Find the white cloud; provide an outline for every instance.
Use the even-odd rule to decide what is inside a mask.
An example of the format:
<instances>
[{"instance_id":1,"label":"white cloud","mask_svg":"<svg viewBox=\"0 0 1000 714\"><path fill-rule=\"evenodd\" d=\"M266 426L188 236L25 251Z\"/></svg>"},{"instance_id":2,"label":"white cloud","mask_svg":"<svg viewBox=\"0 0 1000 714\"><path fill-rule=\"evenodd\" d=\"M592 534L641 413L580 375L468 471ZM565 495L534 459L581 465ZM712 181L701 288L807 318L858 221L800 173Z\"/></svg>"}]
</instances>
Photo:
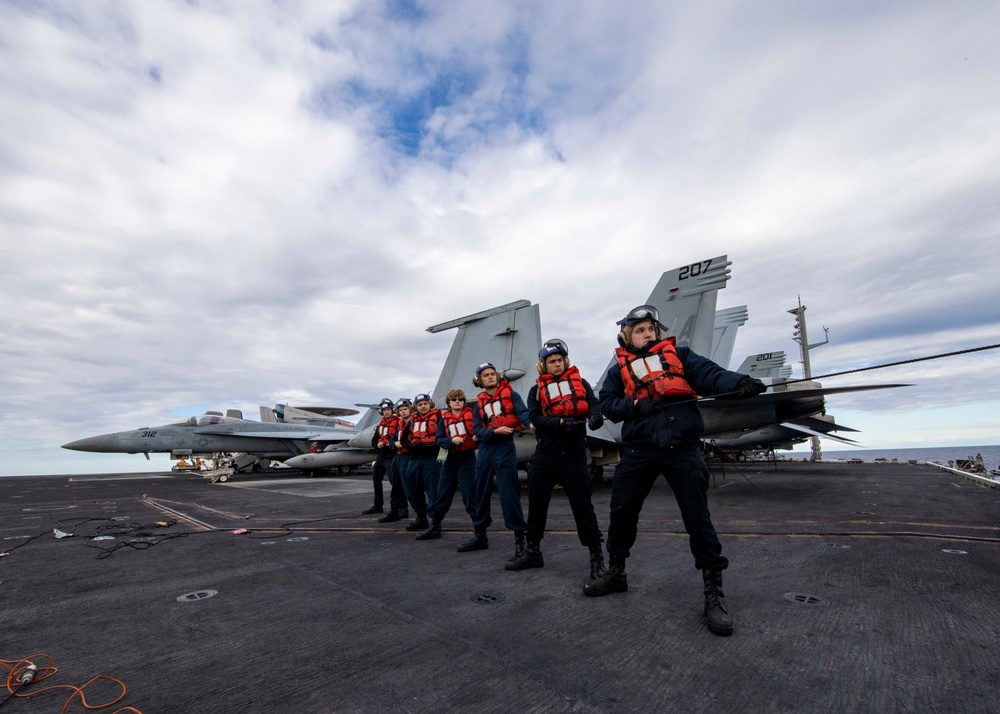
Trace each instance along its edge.
<instances>
[{"instance_id":1,"label":"white cloud","mask_svg":"<svg viewBox=\"0 0 1000 714\"><path fill-rule=\"evenodd\" d=\"M404 17L369 3L7 3L0 8L0 389L7 396L0 474L24 469L24 453L69 469L57 444L89 434L172 419L182 407L244 408L282 400L345 404L431 389L451 337L424 333L425 326L523 297L542 304L543 333L569 339L576 363L595 380L610 356L616 318L644 298L662 270L723 253L734 261L732 282L720 295L720 307L747 303L751 315L733 355L780 348L797 360L788 310L801 293L815 336L831 326L831 344L814 351L814 368L830 371L999 342L996 286L1000 99L995 7L903 3L893 7L813 5L749 14L742 7L651 4L626 11L596 3L431 5ZM949 418L935 424L934 439L997 441L997 422L981 419L995 403L995 352L884 374L918 387L834 400L864 415L880 409L873 445L909 439L916 404L939 403ZM402 145L394 131L417 131L419 141Z\"/></svg>"}]
</instances>

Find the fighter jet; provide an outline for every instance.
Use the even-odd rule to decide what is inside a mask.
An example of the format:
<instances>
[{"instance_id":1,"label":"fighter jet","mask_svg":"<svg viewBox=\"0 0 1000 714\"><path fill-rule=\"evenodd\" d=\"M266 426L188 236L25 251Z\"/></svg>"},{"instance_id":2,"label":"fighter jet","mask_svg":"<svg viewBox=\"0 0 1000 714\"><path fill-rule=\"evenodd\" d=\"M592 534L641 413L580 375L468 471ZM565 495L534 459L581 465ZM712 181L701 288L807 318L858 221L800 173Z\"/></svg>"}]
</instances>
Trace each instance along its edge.
<instances>
[{"instance_id":1,"label":"fighter jet","mask_svg":"<svg viewBox=\"0 0 1000 714\"><path fill-rule=\"evenodd\" d=\"M785 363L786 356L784 351L775 350L747 356L735 371L760 379L773 388L775 394L790 390L794 394L783 397L797 403L793 409L791 404L777 412L775 418L787 416L787 420L754 429L744 428L737 430L712 434L711 445L720 452L733 453L738 460L745 460L749 451L759 451L792 449L794 445L805 442L812 436L818 436L856 447L858 442L832 433L837 431L856 432L857 430L838 424L833 417L825 413L825 400L810 395L804 390L820 390L822 386L818 382L803 381L786 384L792 373L792 366ZM824 394L834 393L834 390L824 390ZM710 409L709 403L701 405Z\"/></svg>"},{"instance_id":2,"label":"fighter jet","mask_svg":"<svg viewBox=\"0 0 1000 714\"><path fill-rule=\"evenodd\" d=\"M534 379L522 379L527 373L535 374L534 364L541 345L541 336L538 305L523 299L426 328L428 332L435 333L457 329L450 351L431 396L436 404L443 404L445 394L452 388L470 388L475 367L484 362L491 362L525 400ZM295 457L285 462L287 466L307 471L322 470L338 467L344 455L343 448L331 447L320 453L310 453ZM535 442L534 434L527 434L515 440L520 463L527 463L534 452ZM371 441L375 423L363 430L347 444L352 448L368 448L374 459Z\"/></svg>"},{"instance_id":3,"label":"fighter jet","mask_svg":"<svg viewBox=\"0 0 1000 714\"><path fill-rule=\"evenodd\" d=\"M86 451L140 453L161 452L206 454L237 451L285 461L285 465L311 472L363 464L375 458L370 441L379 415L370 407L354 430L313 425L269 423L262 406L263 423L246 421L226 422L233 417L193 418L181 423L93 437L66 444L64 448ZM491 361L524 399L534 382L535 364L541 344L539 306L524 299L426 328L430 333L458 330L432 396L439 405L449 388L470 386L476 365ZM731 336L715 329L717 294L731 277L727 256L719 256L664 272L645 302L659 309L660 320L679 343L702 355L731 353ZM888 385L825 388L801 382L796 389L771 392L745 400L699 399L706 427L705 440L748 439L750 434L777 427L820 432L835 430L823 418L826 394L904 386ZM600 476L603 466L617 462L621 441L620 426L607 421L601 429L587 432L593 476ZM528 464L536 446L535 435L525 432L515 439L519 463ZM724 318L734 329L746 319L745 308L736 308ZM309 453L309 442L318 442L325 449L319 453ZM598 389L603 376L592 384Z\"/></svg>"},{"instance_id":4,"label":"fighter jet","mask_svg":"<svg viewBox=\"0 0 1000 714\"><path fill-rule=\"evenodd\" d=\"M355 429L308 425L258 422L213 412L197 417L191 417L174 423L89 437L65 444L61 447L77 451L104 453L144 453L148 459L150 453L170 453L174 459L194 455L210 455L222 453L245 453L268 459L283 460L295 455L307 452L311 443L323 445L344 445L357 433Z\"/></svg>"},{"instance_id":5,"label":"fighter jet","mask_svg":"<svg viewBox=\"0 0 1000 714\"><path fill-rule=\"evenodd\" d=\"M534 382L535 364L541 344L539 305L522 300L429 327L427 331L435 334L453 329L457 331L432 397L440 405L449 388L469 388L476 365L491 361L524 399ZM731 357L736 329L747 320L746 306L716 312L717 294L730 278L730 263L725 255L689 264L663 273L644 303L656 307L670 334L699 354L714 356L726 363ZM849 429L824 421L825 395L903 385L860 386L825 389L814 383L800 383L794 387L744 400L704 399L699 401L706 427L705 439L723 443L738 439L765 439L765 429L783 437L809 429L819 432ZM605 466L618 462L621 439L620 425L606 421L601 429L587 433L592 475L599 479ZM341 447L332 446L322 453L297 456L285 461L288 466L307 470L337 467L344 457ZM519 464L528 465L535 450L536 436L525 431L514 438ZM762 367L765 363L774 375L783 374L784 352L755 356ZM370 447L373 426L353 438L349 445L357 449ZM594 383L596 390L603 381L604 375ZM612 359L607 369L617 366Z\"/></svg>"}]
</instances>

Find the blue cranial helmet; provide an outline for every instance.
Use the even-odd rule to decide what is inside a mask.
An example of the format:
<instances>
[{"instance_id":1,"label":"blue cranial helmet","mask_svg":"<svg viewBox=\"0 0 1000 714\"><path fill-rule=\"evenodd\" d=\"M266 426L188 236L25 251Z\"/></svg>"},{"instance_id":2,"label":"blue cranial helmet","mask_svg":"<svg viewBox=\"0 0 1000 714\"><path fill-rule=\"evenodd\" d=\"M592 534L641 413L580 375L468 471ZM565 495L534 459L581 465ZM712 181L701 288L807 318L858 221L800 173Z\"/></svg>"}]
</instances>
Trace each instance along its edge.
<instances>
[{"instance_id":1,"label":"blue cranial helmet","mask_svg":"<svg viewBox=\"0 0 1000 714\"><path fill-rule=\"evenodd\" d=\"M560 339L557 338L546 341L539 353L538 356L539 361L543 361L549 356L555 354L561 354L564 358L568 356L568 349L565 343Z\"/></svg>"}]
</instances>

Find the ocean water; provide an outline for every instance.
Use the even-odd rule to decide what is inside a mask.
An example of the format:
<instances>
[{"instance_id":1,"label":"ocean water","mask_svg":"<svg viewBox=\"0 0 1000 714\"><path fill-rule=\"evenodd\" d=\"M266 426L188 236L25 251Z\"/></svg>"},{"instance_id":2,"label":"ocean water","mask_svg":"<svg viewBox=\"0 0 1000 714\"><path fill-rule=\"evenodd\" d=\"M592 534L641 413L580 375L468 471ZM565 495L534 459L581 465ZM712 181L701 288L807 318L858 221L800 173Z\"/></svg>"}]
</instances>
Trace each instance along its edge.
<instances>
[{"instance_id":1,"label":"ocean water","mask_svg":"<svg viewBox=\"0 0 1000 714\"><path fill-rule=\"evenodd\" d=\"M873 461L877 458L894 459L901 461L915 460L936 462L944 464L961 459L975 458L976 454L981 454L987 471L1000 467L1000 445L982 445L978 446L965 446L899 449L864 449L834 450L822 449L823 460L850 459L859 458L865 461ZM808 452L787 454L795 458L808 457Z\"/></svg>"}]
</instances>

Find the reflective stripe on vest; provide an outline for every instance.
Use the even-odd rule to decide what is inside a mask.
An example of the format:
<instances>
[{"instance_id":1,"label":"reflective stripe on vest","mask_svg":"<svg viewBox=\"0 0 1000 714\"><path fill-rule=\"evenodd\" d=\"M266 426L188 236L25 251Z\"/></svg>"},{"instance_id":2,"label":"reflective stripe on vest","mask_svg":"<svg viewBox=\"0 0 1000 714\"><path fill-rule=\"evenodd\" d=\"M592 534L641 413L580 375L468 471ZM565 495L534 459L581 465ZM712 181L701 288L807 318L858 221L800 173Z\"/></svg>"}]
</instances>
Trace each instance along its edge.
<instances>
[{"instance_id":1,"label":"reflective stripe on vest","mask_svg":"<svg viewBox=\"0 0 1000 714\"><path fill-rule=\"evenodd\" d=\"M464 439L462 444L452 448L452 452L459 451L470 451L476 449L477 443L471 439L474 435L473 426L473 416L471 408L467 407L457 416L448 411L442 412L442 418L448 438L453 438L460 437Z\"/></svg>"},{"instance_id":2,"label":"reflective stripe on vest","mask_svg":"<svg viewBox=\"0 0 1000 714\"><path fill-rule=\"evenodd\" d=\"M437 421L441 412L435 409L422 416L418 414L414 416L411 422L409 442L413 445L430 445L436 442Z\"/></svg>"},{"instance_id":3,"label":"reflective stripe on vest","mask_svg":"<svg viewBox=\"0 0 1000 714\"><path fill-rule=\"evenodd\" d=\"M403 423L400 417L393 415L387 419L383 418L380 422L377 428L378 442L384 445L391 441L393 436L397 434Z\"/></svg>"},{"instance_id":4,"label":"reflective stripe on vest","mask_svg":"<svg viewBox=\"0 0 1000 714\"><path fill-rule=\"evenodd\" d=\"M492 397L485 391L478 394L478 405L480 418L484 426L494 429L504 426L510 427L516 431L520 431L522 427L520 420L516 414L513 399L513 391L511 385L505 380L501 380Z\"/></svg>"},{"instance_id":5,"label":"reflective stripe on vest","mask_svg":"<svg viewBox=\"0 0 1000 714\"><path fill-rule=\"evenodd\" d=\"M697 397L696 393L685 378L683 365L676 352L675 339L671 337L661 340L645 352L637 355L620 346L615 351L622 377L625 395L629 398L648 398L657 399L677 397Z\"/></svg>"},{"instance_id":6,"label":"reflective stripe on vest","mask_svg":"<svg viewBox=\"0 0 1000 714\"><path fill-rule=\"evenodd\" d=\"M542 413L547 416L572 417L586 417L589 413L589 405L586 399L586 388L577 368L572 366L557 378L547 374L539 376L537 383L539 388L538 395Z\"/></svg>"}]
</instances>

